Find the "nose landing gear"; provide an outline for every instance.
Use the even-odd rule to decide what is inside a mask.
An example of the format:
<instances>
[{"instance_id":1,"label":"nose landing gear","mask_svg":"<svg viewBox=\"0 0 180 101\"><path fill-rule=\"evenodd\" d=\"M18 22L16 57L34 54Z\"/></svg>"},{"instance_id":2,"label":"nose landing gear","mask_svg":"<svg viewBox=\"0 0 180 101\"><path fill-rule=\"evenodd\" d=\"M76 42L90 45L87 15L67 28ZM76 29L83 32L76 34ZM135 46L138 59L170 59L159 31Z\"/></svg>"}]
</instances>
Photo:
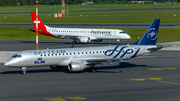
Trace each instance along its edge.
<instances>
[{"instance_id":1,"label":"nose landing gear","mask_svg":"<svg viewBox=\"0 0 180 101\"><path fill-rule=\"evenodd\" d=\"M22 74L25 75L26 73L26 67L20 67L21 71L22 69Z\"/></svg>"}]
</instances>

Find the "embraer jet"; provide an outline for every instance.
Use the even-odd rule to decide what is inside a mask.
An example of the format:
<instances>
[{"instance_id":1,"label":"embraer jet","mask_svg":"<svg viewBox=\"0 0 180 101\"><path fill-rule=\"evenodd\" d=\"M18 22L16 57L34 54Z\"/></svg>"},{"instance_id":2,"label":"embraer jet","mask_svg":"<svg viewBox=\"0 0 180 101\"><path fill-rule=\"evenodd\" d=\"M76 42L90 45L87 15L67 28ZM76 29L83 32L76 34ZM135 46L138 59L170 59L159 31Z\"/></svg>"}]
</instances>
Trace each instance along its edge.
<instances>
[{"instance_id":1,"label":"embraer jet","mask_svg":"<svg viewBox=\"0 0 180 101\"><path fill-rule=\"evenodd\" d=\"M81 28L51 28L48 26L43 24L43 23L38 16L38 21L36 21L36 14L35 12L31 11L32 20L33 26L34 28L29 30L34 31L36 31L36 22L38 23L38 32L45 35L53 37L62 38L68 38L74 40L73 43L78 43L76 42L85 43L89 43L91 41L97 42L101 42L104 39L116 39L118 42L118 44L121 39L130 39L130 36L123 31L118 29L97 29Z\"/></svg>"},{"instance_id":2,"label":"embraer jet","mask_svg":"<svg viewBox=\"0 0 180 101\"><path fill-rule=\"evenodd\" d=\"M117 62L121 62L121 60L134 58L134 57L158 50L164 47L156 44L156 41L159 27L160 19L155 19L140 40L136 42L131 45L122 45L108 46L90 47L72 48L74 47L68 48L53 49L35 50L31 50L18 52L5 62L4 65L8 67L19 67L23 70L23 74L27 73L26 72L26 67L43 66L49 66L53 69L62 67L67 66L69 71L75 72L82 71L87 68L90 68L90 72L91 71L95 72L96 70L94 66L97 64L110 63Z\"/></svg>"}]
</instances>

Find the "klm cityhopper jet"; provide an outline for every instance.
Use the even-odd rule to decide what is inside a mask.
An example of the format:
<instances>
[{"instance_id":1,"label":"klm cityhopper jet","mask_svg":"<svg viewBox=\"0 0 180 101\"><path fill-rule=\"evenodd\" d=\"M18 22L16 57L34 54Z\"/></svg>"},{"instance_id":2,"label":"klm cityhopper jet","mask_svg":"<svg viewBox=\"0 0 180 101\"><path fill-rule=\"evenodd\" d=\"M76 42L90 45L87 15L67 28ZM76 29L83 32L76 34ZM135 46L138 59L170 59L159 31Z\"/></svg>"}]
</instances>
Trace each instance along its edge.
<instances>
[{"instance_id":1,"label":"klm cityhopper jet","mask_svg":"<svg viewBox=\"0 0 180 101\"><path fill-rule=\"evenodd\" d=\"M38 32L45 35L58 38L68 38L74 40L73 43L78 43L76 42L85 43L90 43L91 41L98 42L102 42L103 39L113 39L118 41L118 43L119 43L121 39L130 39L130 36L122 30L116 29L98 29L76 28L51 28L48 26L43 24L43 23L39 17L38 16L38 21L36 21L36 17L36 13L32 11L31 14L33 24L34 28L29 30L32 31L36 31L36 22L38 23Z\"/></svg>"},{"instance_id":2,"label":"klm cityhopper jet","mask_svg":"<svg viewBox=\"0 0 180 101\"><path fill-rule=\"evenodd\" d=\"M87 68L90 68L90 71L95 72L97 70L93 67L97 64L109 63L116 62L121 62L121 60L134 58L134 57L158 50L164 47L156 44L156 41L159 27L160 19L155 19L140 40L136 42L131 45L123 45L109 46L93 47L73 48L74 47L69 48L55 49L34 50L22 51L17 53L5 62L4 65L8 67L21 67L24 75L26 72L26 67L43 66L49 66L53 69L57 68L61 68L65 66L68 66L68 70L71 71L76 71L74 72L82 71Z\"/></svg>"}]
</instances>

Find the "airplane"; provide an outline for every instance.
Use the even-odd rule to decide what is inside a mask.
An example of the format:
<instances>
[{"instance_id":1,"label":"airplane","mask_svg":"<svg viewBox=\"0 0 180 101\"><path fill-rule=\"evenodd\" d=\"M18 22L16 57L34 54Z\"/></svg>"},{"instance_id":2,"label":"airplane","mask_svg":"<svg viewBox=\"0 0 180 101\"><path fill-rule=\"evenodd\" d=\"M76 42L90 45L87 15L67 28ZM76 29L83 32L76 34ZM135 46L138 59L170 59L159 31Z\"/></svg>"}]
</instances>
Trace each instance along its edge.
<instances>
[{"instance_id":1,"label":"airplane","mask_svg":"<svg viewBox=\"0 0 180 101\"><path fill-rule=\"evenodd\" d=\"M28 30L35 32L36 32L36 22L38 23L38 32L45 35L58 38L68 38L74 40L73 43L78 43L76 42L83 43L90 43L91 41L98 42L102 42L104 38L105 39L116 39L118 43L119 43L121 39L130 39L130 36L122 30L116 29L98 29L82 28L51 28L43 23L39 17L38 16L38 21L36 21L36 14L34 11L31 11L31 14L33 26L35 28L31 29Z\"/></svg>"},{"instance_id":2,"label":"airplane","mask_svg":"<svg viewBox=\"0 0 180 101\"><path fill-rule=\"evenodd\" d=\"M96 72L96 68L94 66L97 64L110 63L117 62L121 63L121 60L129 59L151 52L156 51L164 47L164 46L160 45L156 45L157 36L159 27L160 19L155 19L144 34L140 40L130 45L122 45L108 46L88 47L74 48L74 45L70 48L49 49L37 50L30 50L18 52L5 62L4 65L7 67L19 67L21 68L23 72L21 73L26 74L26 67L43 66L50 66L50 68L55 69L63 68L64 66L68 67L68 70L72 72L81 72L85 70L87 67L92 72Z\"/></svg>"}]
</instances>

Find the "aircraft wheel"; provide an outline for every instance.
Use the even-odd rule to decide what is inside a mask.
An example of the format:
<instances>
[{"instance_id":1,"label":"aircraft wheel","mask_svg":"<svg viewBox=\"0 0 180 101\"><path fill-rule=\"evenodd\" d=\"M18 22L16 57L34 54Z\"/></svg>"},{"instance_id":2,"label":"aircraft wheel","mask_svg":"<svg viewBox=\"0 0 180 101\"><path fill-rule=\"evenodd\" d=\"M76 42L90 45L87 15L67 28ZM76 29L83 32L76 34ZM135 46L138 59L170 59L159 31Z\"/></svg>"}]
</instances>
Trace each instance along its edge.
<instances>
[{"instance_id":1,"label":"aircraft wheel","mask_svg":"<svg viewBox=\"0 0 180 101\"><path fill-rule=\"evenodd\" d=\"M23 71L22 74L25 75L26 73L26 71Z\"/></svg>"},{"instance_id":2,"label":"aircraft wheel","mask_svg":"<svg viewBox=\"0 0 180 101\"><path fill-rule=\"evenodd\" d=\"M22 74L25 75L26 73L26 67L20 67L21 71L22 69Z\"/></svg>"},{"instance_id":3,"label":"aircraft wheel","mask_svg":"<svg viewBox=\"0 0 180 101\"><path fill-rule=\"evenodd\" d=\"M94 68L90 68L90 72L94 73L98 70L97 69L93 67Z\"/></svg>"},{"instance_id":4,"label":"aircraft wheel","mask_svg":"<svg viewBox=\"0 0 180 101\"><path fill-rule=\"evenodd\" d=\"M77 44L77 41L74 41L71 43L76 44Z\"/></svg>"}]
</instances>

